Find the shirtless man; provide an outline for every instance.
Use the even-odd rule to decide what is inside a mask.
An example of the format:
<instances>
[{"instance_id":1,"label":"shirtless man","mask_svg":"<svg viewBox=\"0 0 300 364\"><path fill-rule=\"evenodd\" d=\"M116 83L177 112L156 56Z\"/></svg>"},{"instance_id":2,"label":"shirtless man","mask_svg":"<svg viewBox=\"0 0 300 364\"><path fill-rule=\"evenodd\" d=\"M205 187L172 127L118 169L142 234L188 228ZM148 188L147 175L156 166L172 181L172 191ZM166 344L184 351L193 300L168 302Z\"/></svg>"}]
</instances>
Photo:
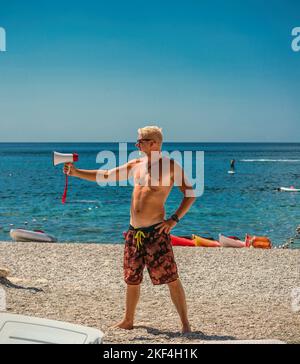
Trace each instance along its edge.
<instances>
[{"instance_id":1,"label":"shirtless man","mask_svg":"<svg viewBox=\"0 0 300 364\"><path fill-rule=\"evenodd\" d=\"M170 232L187 212L195 200L193 190L180 166L172 160L161 156L161 150L163 138L161 129L154 126L138 129L137 147L145 156L141 158L132 160L126 164L110 170L84 170L75 168L73 164L67 163L64 167L64 174L96 182L119 181L133 177L134 185L131 203L130 218L130 226L126 236L124 255L124 279L127 284L126 301L126 310L124 319L114 326L125 329L133 329L135 311L140 295L140 286L143 276L143 271L146 264L153 285L168 284L171 297L180 317L182 325L182 333L191 332L187 314L187 308L184 290L179 278L170 239ZM184 196L179 207L170 218L165 219L165 210L164 206L168 196L174 184L178 185ZM169 163L169 168L164 168L165 163Z\"/></svg>"}]
</instances>

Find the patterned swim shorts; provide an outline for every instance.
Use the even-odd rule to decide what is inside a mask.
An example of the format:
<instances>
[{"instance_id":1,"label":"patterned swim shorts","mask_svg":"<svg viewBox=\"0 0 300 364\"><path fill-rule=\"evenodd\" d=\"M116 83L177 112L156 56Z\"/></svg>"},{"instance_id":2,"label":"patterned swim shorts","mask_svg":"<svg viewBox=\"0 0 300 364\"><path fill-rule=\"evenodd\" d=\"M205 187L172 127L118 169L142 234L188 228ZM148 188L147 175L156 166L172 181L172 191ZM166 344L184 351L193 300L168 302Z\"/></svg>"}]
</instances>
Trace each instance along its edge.
<instances>
[{"instance_id":1,"label":"patterned swim shorts","mask_svg":"<svg viewBox=\"0 0 300 364\"><path fill-rule=\"evenodd\" d=\"M154 228L159 224L156 224L149 227L134 229L131 225L126 235L124 255L124 278L126 283L130 285L137 285L141 283L143 278L143 271L145 266L146 266L153 284L155 285L166 284L178 279L178 273L171 243L170 234L162 233L161 234Z\"/></svg>"}]
</instances>

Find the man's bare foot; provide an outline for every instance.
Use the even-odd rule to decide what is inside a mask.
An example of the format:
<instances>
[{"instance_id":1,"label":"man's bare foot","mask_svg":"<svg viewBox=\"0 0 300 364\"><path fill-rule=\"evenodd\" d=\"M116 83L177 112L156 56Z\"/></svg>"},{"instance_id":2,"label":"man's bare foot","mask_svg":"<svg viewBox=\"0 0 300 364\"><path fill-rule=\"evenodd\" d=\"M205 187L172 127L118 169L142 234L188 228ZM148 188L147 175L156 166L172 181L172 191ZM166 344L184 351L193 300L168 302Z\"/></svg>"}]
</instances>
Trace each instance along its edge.
<instances>
[{"instance_id":1,"label":"man's bare foot","mask_svg":"<svg viewBox=\"0 0 300 364\"><path fill-rule=\"evenodd\" d=\"M191 333L192 331L189 323L188 323L182 326L182 333Z\"/></svg>"},{"instance_id":2,"label":"man's bare foot","mask_svg":"<svg viewBox=\"0 0 300 364\"><path fill-rule=\"evenodd\" d=\"M119 328L127 330L132 330L133 328L133 322L131 322L127 320L124 319L124 320L112 326L112 328Z\"/></svg>"}]
</instances>

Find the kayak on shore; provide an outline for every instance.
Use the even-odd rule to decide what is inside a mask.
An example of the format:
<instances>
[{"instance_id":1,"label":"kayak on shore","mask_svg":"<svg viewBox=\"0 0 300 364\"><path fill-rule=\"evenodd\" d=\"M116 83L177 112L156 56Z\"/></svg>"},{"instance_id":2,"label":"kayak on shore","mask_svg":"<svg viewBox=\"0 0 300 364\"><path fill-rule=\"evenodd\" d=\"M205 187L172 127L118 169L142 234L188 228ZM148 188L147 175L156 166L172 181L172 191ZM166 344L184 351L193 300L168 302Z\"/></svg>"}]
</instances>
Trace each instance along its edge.
<instances>
[{"instance_id":1,"label":"kayak on shore","mask_svg":"<svg viewBox=\"0 0 300 364\"><path fill-rule=\"evenodd\" d=\"M219 242L223 248L224 247L241 248L246 247L246 243L238 239L231 237L227 237L221 234L219 234Z\"/></svg>"}]
</instances>

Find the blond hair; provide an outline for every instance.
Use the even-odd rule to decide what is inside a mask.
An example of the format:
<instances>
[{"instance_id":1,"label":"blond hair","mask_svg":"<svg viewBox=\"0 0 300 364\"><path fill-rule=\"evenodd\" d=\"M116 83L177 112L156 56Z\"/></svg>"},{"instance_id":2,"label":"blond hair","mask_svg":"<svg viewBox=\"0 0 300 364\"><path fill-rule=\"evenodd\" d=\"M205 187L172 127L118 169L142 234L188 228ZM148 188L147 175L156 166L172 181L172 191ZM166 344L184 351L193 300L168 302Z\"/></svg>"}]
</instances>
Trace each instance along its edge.
<instances>
[{"instance_id":1,"label":"blond hair","mask_svg":"<svg viewBox=\"0 0 300 364\"><path fill-rule=\"evenodd\" d=\"M163 139L162 128L161 128L157 126L145 126L147 127L140 128L139 127L138 132L143 138L147 138L152 139L156 141L160 144L162 144Z\"/></svg>"}]
</instances>

